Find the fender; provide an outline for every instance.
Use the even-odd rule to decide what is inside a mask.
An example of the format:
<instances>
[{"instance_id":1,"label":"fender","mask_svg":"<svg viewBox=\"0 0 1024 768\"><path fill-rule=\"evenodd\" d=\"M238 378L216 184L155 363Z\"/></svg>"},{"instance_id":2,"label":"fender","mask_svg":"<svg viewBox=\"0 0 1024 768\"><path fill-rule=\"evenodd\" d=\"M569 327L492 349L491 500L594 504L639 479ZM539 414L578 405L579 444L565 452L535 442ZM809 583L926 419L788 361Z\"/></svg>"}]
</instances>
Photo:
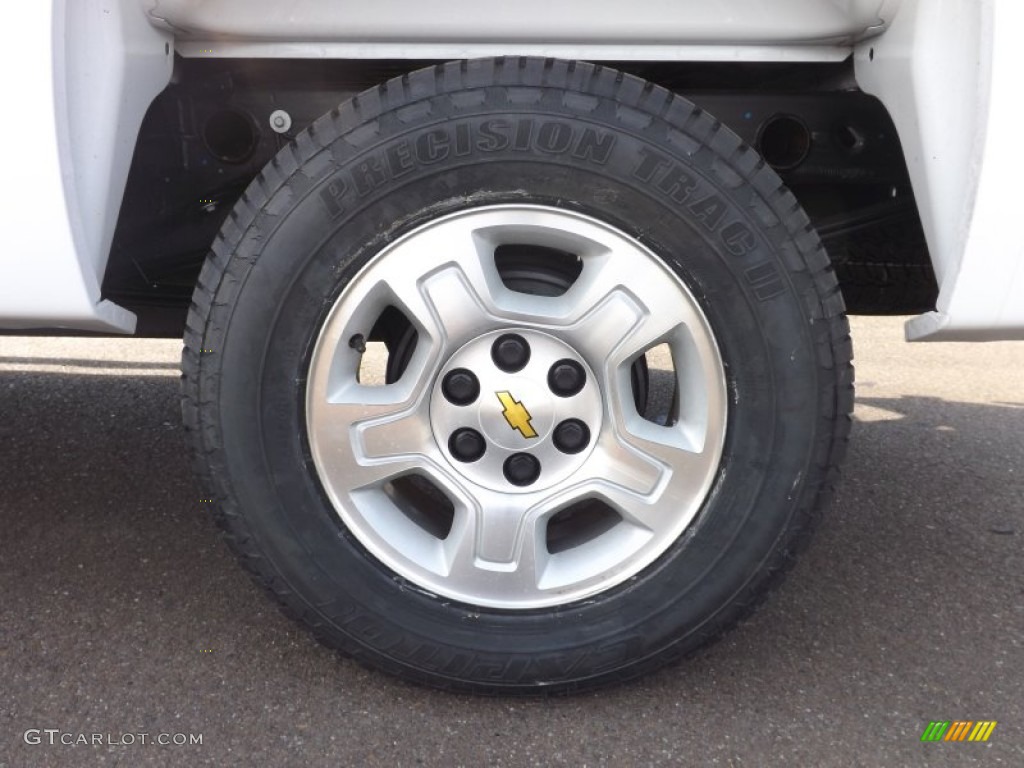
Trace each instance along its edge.
<instances>
[{"instance_id":1,"label":"fender","mask_svg":"<svg viewBox=\"0 0 1024 768\"><path fill-rule=\"evenodd\" d=\"M906 326L907 340L971 340L1024 339L1024 242L1020 230L1020 189L1024 179L1024 158L1017 130L1024 120L1024 105L1020 99L1018 33L1024 26L1024 4L1011 0L905 0L884 36L858 44L854 68L862 89L879 97L890 113L899 134L940 290L936 311L911 319Z\"/></svg>"},{"instance_id":2,"label":"fender","mask_svg":"<svg viewBox=\"0 0 1024 768\"><path fill-rule=\"evenodd\" d=\"M18 30L0 50L6 108L0 136L7 152L0 203L4 223L0 230L0 328L43 327L130 333L135 329L135 315L100 297L100 286L138 132L147 107L169 81L173 58L171 35L152 26L137 0L59 0L28 3L18 10Z\"/></svg>"}]
</instances>

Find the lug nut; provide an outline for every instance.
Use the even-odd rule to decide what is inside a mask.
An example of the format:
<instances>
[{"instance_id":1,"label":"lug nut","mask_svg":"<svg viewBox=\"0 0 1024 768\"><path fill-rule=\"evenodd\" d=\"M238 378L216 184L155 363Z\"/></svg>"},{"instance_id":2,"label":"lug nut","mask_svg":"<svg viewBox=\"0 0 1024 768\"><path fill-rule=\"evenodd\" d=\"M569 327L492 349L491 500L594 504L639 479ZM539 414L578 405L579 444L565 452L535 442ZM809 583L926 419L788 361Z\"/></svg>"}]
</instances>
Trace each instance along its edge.
<instances>
[{"instance_id":1,"label":"lug nut","mask_svg":"<svg viewBox=\"0 0 1024 768\"><path fill-rule=\"evenodd\" d=\"M552 392L559 397L569 397L581 392L586 382L586 375L584 370L578 362L570 359L563 359L554 363L549 370L548 377L548 385Z\"/></svg>"},{"instance_id":2,"label":"lug nut","mask_svg":"<svg viewBox=\"0 0 1024 768\"><path fill-rule=\"evenodd\" d=\"M527 453L517 453L508 457L503 464L503 472L506 479L512 484L518 486L527 486L536 481L540 474L541 468L540 462L532 455Z\"/></svg>"},{"instance_id":3,"label":"lug nut","mask_svg":"<svg viewBox=\"0 0 1024 768\"><path fill-rule=\"evenodd\" d=\"M474 429L468 428L461 428L453 432L448 443L449 450L456 460L468 463L475 462L483 456L486 450L486 442L482 435Z\"/></svg>"},{"instance_id":4,"label":"lug nut","mask_svg":"<svg viewBox=\"0 0 1024 768\"><path fill-rule=\"evenodd\" d=\"M531 352L527 341L517 334L504 334L496 339L492 347L491 353L492 359L496 366L506 373L514 373L523 369L529 361Z\"/></svg>"},{"instance_id":5,"label":"lug nut","mask_svg":"<svg viewBox=\"0 0 1024 768\"><path fill-rule=\"evenodd\" d=\"M555 429L553 435L553 443L559 451L568 454L575 454L580 452L589 444L591 436L590 431L586 424L578 419L572 418L560 422Z\"/></svg>"},{"instance_id":6,"label":"lug nut","mask_svg":"<svg viewBox=\"0 0 1024 768\"><path fill-rule=\"evenodd\" d=\"M477 377L469 370L462 368L458 368L449 372L444 378L442 384L442 392L447 400L457 406L467 406L476 400L480 392L480 386Z\"/></svg>"}]
</instances>

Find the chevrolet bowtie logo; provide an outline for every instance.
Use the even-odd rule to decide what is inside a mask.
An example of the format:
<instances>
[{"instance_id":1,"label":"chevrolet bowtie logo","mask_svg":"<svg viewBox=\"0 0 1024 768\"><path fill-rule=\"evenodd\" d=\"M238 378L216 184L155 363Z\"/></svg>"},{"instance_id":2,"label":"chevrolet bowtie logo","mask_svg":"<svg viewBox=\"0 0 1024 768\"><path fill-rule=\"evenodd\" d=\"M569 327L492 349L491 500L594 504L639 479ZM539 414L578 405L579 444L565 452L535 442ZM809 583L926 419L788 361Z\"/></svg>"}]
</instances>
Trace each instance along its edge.
<instances>
[{"instance_id":1,"label":"chevrolet bowtie logo","mask_svg":"<svg viewBox=\"0 0 1024 768\"><path fill-rule=\"evenodd\" d=\"M514 399L510 392L506 391L495 392L503 407L503 415L511 428L519 431L524 438L534 438L538 435L532 426L530 413L522 403Z\"/></svg>"}]
</instances>

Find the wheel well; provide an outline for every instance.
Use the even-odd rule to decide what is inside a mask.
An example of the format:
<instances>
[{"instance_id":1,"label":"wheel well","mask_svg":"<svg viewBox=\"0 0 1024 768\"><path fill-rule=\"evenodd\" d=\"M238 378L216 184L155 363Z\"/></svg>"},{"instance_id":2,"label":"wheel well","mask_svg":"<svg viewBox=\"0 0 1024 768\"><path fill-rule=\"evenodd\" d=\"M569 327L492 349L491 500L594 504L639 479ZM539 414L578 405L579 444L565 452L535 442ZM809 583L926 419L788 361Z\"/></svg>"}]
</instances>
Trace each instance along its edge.
<instances>
[{"instance_id":1,"label":"wheel well","mask_svg":"<svg viewBox=\"0 0 1024 768\"><path fill-rule=\"evenodd\" d=\"M180 336L197 275L214 237L239 196L273 156L318 117L370 86L435 62L352 60L177 59L171 84L152 102L141 128L103 282L103 296L137 313L139 335ZM801 202L827 246L850 312L882 314L924 312L934 307L937 288L898 137L886 110L878 100L857 89L851 60L839 63L806 64L607 62L611 66L662 85L691 99L760 150Z\"/></svg>"}]
</instances>

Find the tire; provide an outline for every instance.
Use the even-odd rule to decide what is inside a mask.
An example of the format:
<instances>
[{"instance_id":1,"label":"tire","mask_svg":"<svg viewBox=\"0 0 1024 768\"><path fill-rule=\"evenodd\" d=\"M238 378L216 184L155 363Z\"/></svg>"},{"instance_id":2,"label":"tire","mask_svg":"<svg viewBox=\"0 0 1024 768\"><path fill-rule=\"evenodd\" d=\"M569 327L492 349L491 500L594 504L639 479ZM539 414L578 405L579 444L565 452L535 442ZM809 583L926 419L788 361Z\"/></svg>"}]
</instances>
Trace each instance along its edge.
<instances>
[{"instance_id":1,"label":"tire","mask_svg":"<svg viewBox=\"0 0 1024 768\"><path fill-rule=\"evenodd\" d=\"M599 687L645 674L710 641L750 612L801 550L837 478L852 412L851 348L843 304L828 258L802 210L771 169L729 130L684 99L616 70L577 62L508 58L452 63L421 70L367 91L315 122L266 167L230 214L200 275L188 319L183 358L183 408L198 470L228 541L255 579L324 642L373 667L431 686L487 693L562 693ZM388 346L382 387L360 374L375 340ZM648 414L659 390L665 403L659 417Z\"/></svg>"}]
</instances>

